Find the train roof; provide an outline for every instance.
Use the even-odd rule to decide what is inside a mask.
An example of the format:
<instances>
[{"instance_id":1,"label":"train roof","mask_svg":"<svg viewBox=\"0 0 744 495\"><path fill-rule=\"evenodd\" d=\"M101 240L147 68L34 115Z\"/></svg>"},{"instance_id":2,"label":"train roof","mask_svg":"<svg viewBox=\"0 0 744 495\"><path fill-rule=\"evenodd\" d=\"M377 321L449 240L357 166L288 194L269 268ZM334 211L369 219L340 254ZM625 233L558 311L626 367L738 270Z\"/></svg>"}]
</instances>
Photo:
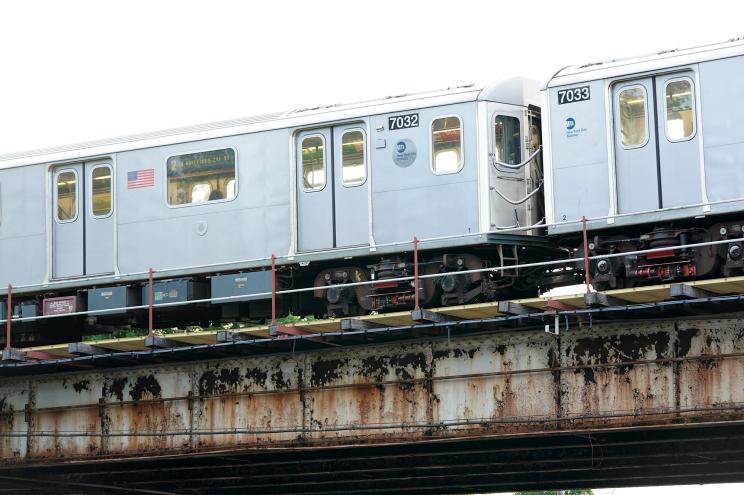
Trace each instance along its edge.
<instances>
[{"instance_id":1,"label":"train roof","mask_svg":"<svg viewBox=\"0 0 744 495\"><path fill-rule=\"evenodd\" d=\"M482 100L518 105L539 105L539 82L528 78L515 77L497 81L487 86L477 87L472 84L432 91L396 95L348 104L334 104L266 114L132 135L0 155L0 169L43 163L78 160L125 151L230 136L259 131L304 126L357 118L371 115L409 110L419 108Z\"/></svg>"},{"instance_id":2,"label":"train roof","mask_svg":"<svg viewBox=\"0 0 744 495\"><path fill-rule=\"evenodd\" d=\"M596 62L575 66L566 67L558 71L546 82L543 89L559 86L563 86L583 82L651 71L741 55L744 54L744 38L734 38L724 42L705 45L690 48L665 50L645 55L614 59L602 62Z\"/></svg>"}]
</instances>

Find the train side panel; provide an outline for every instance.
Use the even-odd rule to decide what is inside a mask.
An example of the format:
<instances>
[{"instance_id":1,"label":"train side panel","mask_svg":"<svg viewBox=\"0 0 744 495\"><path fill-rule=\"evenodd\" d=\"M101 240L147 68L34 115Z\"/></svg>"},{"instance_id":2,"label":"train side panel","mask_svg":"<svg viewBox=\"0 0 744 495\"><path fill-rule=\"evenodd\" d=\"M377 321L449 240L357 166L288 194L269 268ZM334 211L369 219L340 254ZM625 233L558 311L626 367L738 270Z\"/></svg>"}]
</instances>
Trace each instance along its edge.
<instances>
[{"instance_id":1,"label":"train side panel","mask_svg":"<svg viewBox=\"0 0 744 495\"><path fill-rule=\"evenodd\" d=\"M28 167L0 170L0 285L6 288L9 283L18 286L36 284L45 279L47 262L46 237L46 190L47 185L46 166L36 165Z\"/></svg>"},{"instance_id":2,"label":"train side panel","mask_svg":"<svg viewBox=\"0 0 744 495\"><path fill-rule=\"evenodd\" d=\"M744 115L744 55L633 73L631 66L628 73L594 81L575 81L568 85L551 87L546 90L550 116L551 165L547 175L552 189L547 208L552 210L550 233L577 232L582 228L578 222L583 215L594 219L589 228L604 228L611 226L648 224L741 210L744 206L744 130L739 123ZM591 99L559 103L562 94L586 87L590 89ZM626 112L637 100L643 100L644 110L632 115ZM624 123L646 139L636 138L622 129ZM620 100L624 94L625 107L622 111ZM574 223L560 226L560 222Z\"/></svg>"},{"instance_id":3,"label":"train side panel","mask_svg":"<svg viewBox=\"0 0 744 495\"><path fill-rule=\"evenodd\" d=\"M594 217L607 215L610 207L609 178L607 163L608 150L607 143L607 120L604 81L596 81L588 83L590 99L558 104L558 92L567 88L556 88L549 91L550 112L548 129L550 133L552 173L554 204L554 222L565 222L579 219L583 216Z\"/></svg>"},{"instance_id":4,"label":"train side panel","mask_svg":"<svg viewBox=\"0 0 744 495\"><path fill-rule=\"evenodd\" d=\"M372 209L373 237L376 243L385 243L410 240L415 236L428 238L479 232L476 116L476 103L460 104L418 109L419 126L393 130L389 129L388 118L399 114L384 114L370 117L372 147ZM459 117L461 124L462 147L461 151L462 167L458 172L434 174L431 154L433 134L432 125L436 119Z\"/></svg>"},{"instance_id":5,"label":"train side panel","mask_svg":"<svg viewBox=\"0 0 744 495\"><path fill-rule=\"evenodd\" d=\"M701 110L704 141L705 178L708 200L712 202L712 211L717 212L741 209L741 203L731 203L730 200L744 197L744 127L742 123L744 116L744 57L735 57L707 62L700 65L700 89L703 106Z\"/></svg>"},{"instance_id":6,"label":"train side panel","mask_svg":"<svg viewBox=\"0 0 744 495\"><path fill-rule=\"evenodd\" d=\"M290 243L290 205L289 130L279 130L120 153L117 158L118 200L118 268L121 273L144 272L150 267L158 270L181 268L267 257L274 253L278 255L288 253ZM234 200L170 207L166 200L166 160L173 155L228 148L235 148L237 164L237 194ZM154 168L154 186L128 189L128 173Z\"/></svg>"}]
</instances>

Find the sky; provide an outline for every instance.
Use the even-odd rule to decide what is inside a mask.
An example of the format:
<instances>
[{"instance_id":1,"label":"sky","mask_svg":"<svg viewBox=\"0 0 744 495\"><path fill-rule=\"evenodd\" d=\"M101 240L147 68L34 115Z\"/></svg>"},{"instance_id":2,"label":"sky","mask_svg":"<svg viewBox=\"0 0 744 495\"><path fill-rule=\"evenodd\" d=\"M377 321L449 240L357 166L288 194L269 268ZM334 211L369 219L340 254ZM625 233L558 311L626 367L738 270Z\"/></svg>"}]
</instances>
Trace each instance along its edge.
<instances>
[{"instance_id":1,"label":"sky","mask_svg":"<svg viewBox=\"0 0 744 495\"><path fill-rule=\"evenodd\" d=\"M723 41L744 35L743 5L733 1L636 1L610 2L575 0L569 2L440 0L292 1L153 1L129 0L125 2L4 0L0 5L0 154L37 148L318 105L347 102L473 83L482 85L500 78L521 75L544 81L564 66ZM597 491L597 495L744 494L744 485L723 485L715 487L658 488Z\"/></svg>"},{"instance_id":2,"label":"sky","mask_svg":"<svg viewBox=\"0 0 744 495\"><path fill-rule=\"evenodd\" d=\"M150 1L130 0L125 2L4 0L0 7L0 153L4 153L318 105L346 102L473 83L486 83L504 77L526 75L543 81L563 66L720 41L744 34L736 2L643 1L605 2L575 0L564 2L437 0L312 1Z\"/></svg>"}]
</instances>

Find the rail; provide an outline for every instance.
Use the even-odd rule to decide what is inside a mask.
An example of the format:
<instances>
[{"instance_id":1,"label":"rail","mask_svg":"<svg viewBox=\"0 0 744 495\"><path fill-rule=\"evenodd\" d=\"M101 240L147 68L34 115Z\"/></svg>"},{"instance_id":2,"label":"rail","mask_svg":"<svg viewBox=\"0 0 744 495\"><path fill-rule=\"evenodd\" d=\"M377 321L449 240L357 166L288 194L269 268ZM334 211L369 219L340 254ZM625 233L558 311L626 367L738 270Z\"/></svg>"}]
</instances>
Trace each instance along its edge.
<instances>
[{"instance_id":1,"label":"rail","mask_svg":"<svg viewBox=\"0 0 744 495\"><path fill-rule=\"evenodd\" d=\"M62 344L21 349L22 356L0 362L0 376L56 371L84 367L112 367L150 362L194 360L236 354L295 351L435 336L450 338L491 332L542 331L558 334L580 327L609 322L624 322L628 319L657 321L665 319L691 318L690 314L717 318L724 312L741 312L744 301L744 276L626 289L617 289L600 293L563 295L548 299L534 298L438 308L410 312L387 313L342 319L320 320L289 325L291 331L279 336L271 336L271 326L266 325L234 331L204 332L160 336L164 343L154 345L141 337L135 337L96 342Z\"/></svg>"}]
</instances>

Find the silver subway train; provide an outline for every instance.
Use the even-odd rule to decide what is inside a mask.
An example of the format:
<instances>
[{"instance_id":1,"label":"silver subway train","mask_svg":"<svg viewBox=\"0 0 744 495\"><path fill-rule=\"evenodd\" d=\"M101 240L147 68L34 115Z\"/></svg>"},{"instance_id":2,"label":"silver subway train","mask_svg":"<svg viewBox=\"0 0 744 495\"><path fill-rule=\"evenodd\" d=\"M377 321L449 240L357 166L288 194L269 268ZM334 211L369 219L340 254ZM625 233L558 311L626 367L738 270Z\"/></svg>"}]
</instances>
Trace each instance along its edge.
<instances>
[{"instance_id":1,"label":"silver subway train","mask_svg":"<svg viewBox=\"0 0 744 495\"><path fill-rule=\"evenodd\" d=\"M347 315L412 307L414 299L412 238L420 239L418 268L423 275L420 288L421 305L445 305L536 294L538 290L573 283L583 277L584 265L539 264L569 258L586 250L592 255L618 254L612 258L593 259L588 269L594 285L601 288L736 273L744 266L743 246L737 242L697 248L695 244L742 237L744 197L744 131L737 125L744 112L744 41L734 40L725 43L562 69L543 85L525 78L505 79L483 88L467 86L351 104L312 108L0 157L0 295L5 301L12 285L12 305L0 304L0 320L12 313L35 340L47 342L137 321L143 314L121 308L141 305L149 299L148 271L154 268L153 303L210 301L158 313L161 324L208 323L268 316L271 254L278 258L277 283L280 289L315 287L313 292L293 292L280 297L281 312ZM79 314L88 309L88 316L31 320L42 315ZM588 218L589 242L583 246L581 217Z\"/></svg>"}]
</instances>

